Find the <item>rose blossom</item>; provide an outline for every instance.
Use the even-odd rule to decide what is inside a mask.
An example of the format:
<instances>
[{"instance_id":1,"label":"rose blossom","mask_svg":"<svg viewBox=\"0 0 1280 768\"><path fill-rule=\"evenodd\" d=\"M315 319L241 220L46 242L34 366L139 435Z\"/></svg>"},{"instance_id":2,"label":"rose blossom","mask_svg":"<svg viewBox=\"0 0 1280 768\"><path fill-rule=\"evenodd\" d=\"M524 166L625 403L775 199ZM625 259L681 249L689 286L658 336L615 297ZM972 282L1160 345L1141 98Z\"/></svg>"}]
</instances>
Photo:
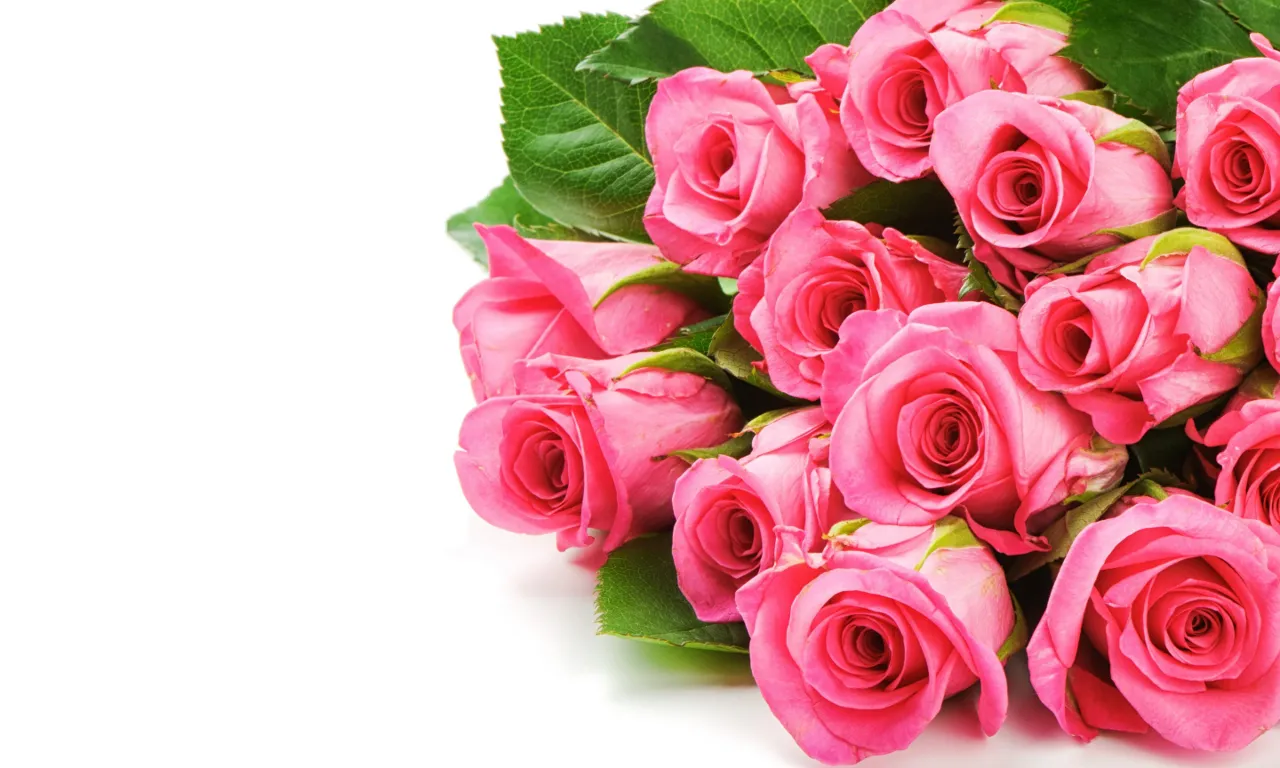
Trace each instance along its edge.
<instances>
[{"instance_id":1,"label":"rose blossom","mask_svg":"<svg viewBox=\"0 0 1280 768\"><path fill-rule=\"evenodd\" d=\"M841 328L839 345L826 359L822 403L835 424L831 448L832 476L850 508L880 523L924 525L953 512L965 515L977 534L1004 554L1018 554L1049 548L1040 533L1062 514L1064 499L1089 491L1105 490L1120 480L1127 460L1126 450L1097 440L1087 416L1071 408L1060 395L1035 390L1019 373L1017 357L1017 321L1012 314L990 304L953 302L922 307L908 316L896 311L862 312L851 316Z\"/></svg>"},{"instance_id":2,"label":"rose blossom","mask_svg":"<svg viewBox=\"0 0 1280 768\"><path fill-rule=\"evenodd\" d=\"M704 68L690 68L660 82L646 120L646 139L654 160L656 182L645 212L646 229L665 255L699 273L736 277L758 254L780 223L799 206L824 207L871 180L853 155L833 113L816 94L797 87L795 99L783 88L766 85L744 70L727 74Z\"/></svg>"},{"instance_id":3,"label":"rose blossom","mask_svg":"<svg viewBox=\"0 0 1280 768\"><path fill-rule=\"evenodd\" d=\"M1243 58L1200 75L1188 82L1179 92L1177 120L1176 174L1187 181L1176 200L1192 223L1222 233L1240 245L1270 254L1280 254L1280 91L1275 88L1280 79L1280 55L1262 35L1254 34L1252 39L1264 58Z\"/></svg>"},{"instance_id":4,"label":"rose blossom","mask_svg":"<svg viewBox=\"0 0 1280 768\"><path fill-rule=\"evenodd\" d=\"M792 412L763 427L755 438L751 454L740 460L727 456L699 460L677 481L673 500L676 517L672 550L680 587L701 620L712 622L738 621L739 615L733 599L737 589L762 570L772 566L776 552L775 529L779 526L803 527L811 520L828 526L820 529L809 528L808 541L819 541L831 523L851 516L839 501L838 492L833 500L822 445L830 428L820 408L813 407Z\"/></svg>"},{"instance_id":5,"label":"rose blossom","mask_svg":"<svg viewBox=\"0 0 1280 768\"><path fill-rule=\"evenodd\" d=\"M1154 153L1165 147L1154 131L1106 109L1081 102L986 90L968 98L937 117L931 154L938 177L955 198L962 221L975 242L974 253L998 282L1020 293L1032 275L1130 240L1116 231L1130 228L1148 234L1172 227L1174 212L1170 179L1160 159L1117 140L1098 142L1118 129L1145 135Z\"/></svg>"},{"instance_id":6,"label":"rose blossom","mask_svg":"<svg viewBox=\"0 0 1280 768\"><path fill-rule=\"evenodd\" d=\"M1222 237L1200 230L1182 229L1134 242L1093 260L1082 275L1039 278L1026 288L1027 301L1019 316L1020 364L1023 375L1039 389L1064 393L1070 405L1089 414L1099 434L1118 444L1133 444L1151 429L1234 389L1259 358L1256 320L1261 297L1238 251Z\"/></svg>"},{"instance_id":7,"label":"rose blossom","mask_svg":"<svg viewBox=\"0 0 1280 768\"><path fill-rule=\"evenodd\" d=\"M1243 518L1260 521L1280 531L1280 401L1268 398L1247 400L1237 407L1230 407L1205 431L1199 442L1212 449L1216 449L1217 474L1215 488L1215 502ZM1188 429L1194 437L1199 437L1193 429Z\"/></svg>"},{"instance_id":8,"label":"rose blossom","mask_svg":"<svg viewBox=\"0 0 1280 768\"><path fill-rule=\"evenodd\" d=\"M863 310L894 309L908 312L922 305L956 298L968 270L945 260L892 229L884 229L882 240L862 225L851 221L827 221L817 209L797 212L778 229L763 258L752 264L739 281L740 294L734 305L735 327L762 352L773 384L781 391L802 399L815 400L820 396L824 356L836 345L840 325L850 314Z\"/></svg>"},{"instance_id":9,"label":"rose blossom","mask_svg":"<svg viewBox=\"0 0 1280 768\"><path fill-rule=\"evenodd\" d=\"M751 637L751 669L767 704L806 754L827 764L847 764L906 748L938 714L944 699L981 682L978 717L985 734L995 734L1006 716L1008 697L1002 658L1019 649L1022 639L1015 630L1015 610L1003 573L989 550L974 539L957 518L947 518L936 525L913 528L854 523L854 533L838 535L823 554L806 554L801 530L783 529L777 563L741 589L737 601Z\"/></svg>"},{"instance_id":10,"label":"rose blossom","mask_svg":"<svg viewBox=\"0 0 1280 768\"><path fill-rule=\"evenodd\" d=\"M1092 88L1095 82L1078 66L1056 55L1066 44L1066 36L1059 32L994 16L1003 5L989 2L952 2L929 7L921 2L896 2L864 23L848 49L835 44L823 46L807 60L823 88L841 97L841 123L856 154L866 169L875 176L897 182L926 176L933 168L929 150L937 115L972 94L993 88L1058 97Z\"/></svg>"},{"instance_id":11,"label":"rose blossom","mask_svg":"<svg viewBox=\"0 0 1280 768\"><path fill-rule=\"evenodd\" d=\"M593 540L589 530L605 531L604 550L612 550L632 536L669 526L672 519L671 492L686 466L680 458L659 458L674 451L720 444L743 423L738 407L726 391L698 375L653 368L630 369L650 357L646 352L613 359L593 361L549 355L517 365L514 374L520 395L490 398L471 411L463 422L455 463L466 499L482 518L496 526L519 533L557 533L559 548L590 546Z\"/></svg>"},{"instance_id":12,"label":"rose blossom","mask_svg":"<svg viewBox=\"0 0 1280 768\"><path fill-rule=\"evenodd\" d=\"M630 244L525 240L510 227L476 225L489 253L490 277L469 290L454 308L453 319L460 336L461 352L478 403L492 396L515 394L511 370L515 362L549 353L596 359L653 347L674 331L708 315L689 297L651 285L635 285L620 289L596 306L608 290L622 279L664 262L655 247Z\"/></svg>"},{"instance_id":13,"label":"rose blossom","mask_svg":"<svg viewBox=\"0 0 1280 768\"><path fill-rule=\"evenodd\" d=\"M1160 503L1134 506L1115 518L1093 523L1076 539L1058 573L1048 605L1028 647L1029 672L1037 694L1068 733L1088 741L1101 729L1143 733L1149 728L1184 748L1220 751L1241 749L1280 719L1280 535L1260 523L1239 519L1203 500L1175 494Z\"/></svg>"}]
</instances>

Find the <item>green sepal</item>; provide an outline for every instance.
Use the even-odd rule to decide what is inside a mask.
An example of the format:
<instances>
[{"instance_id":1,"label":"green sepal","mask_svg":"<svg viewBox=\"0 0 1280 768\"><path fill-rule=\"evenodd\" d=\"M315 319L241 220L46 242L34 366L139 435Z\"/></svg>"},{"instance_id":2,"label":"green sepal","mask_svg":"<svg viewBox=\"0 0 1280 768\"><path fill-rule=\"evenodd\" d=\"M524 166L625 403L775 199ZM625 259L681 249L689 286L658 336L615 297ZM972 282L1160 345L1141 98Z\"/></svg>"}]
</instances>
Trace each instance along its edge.
<instances>
[{"instance_id":1,"label":"green sepal","mask_svg":"<svg viewBox=\"0 0 1280 768\"><path fill-rule=\"evenodd\" d=\"M933 537L927 550L915 567L917 571L921 570L929 558L938 551L946 549L960 549L986 546L972 533L966 521L961 518L953 516L945 516L934 524Z\"/></svg>"},{"instance_id":2,"label":"green sepal","mask_svg":"<svg viewBox=\"0 0 1280 768\"><path fill-rule=\"evenodd\" d=\"M744 430L749 432L758 433L767 426L780 419L802 409L804 407L789 407L766 412L754 418L745 425Z\"/></svg>"},{"instance_id":3,"label":"green sepal","mask_svg":"<svg viewBox=\"0 0 1280 768\"><path fill-rule=\"evenodd\" d=\"M718 314L728 312L731 307L731 300L722 291L716 278L702 275L697 275L686 272L676 262L665 261L623 278L609 287L595 303L595 308L599 308L605 301L618 291L631 286L644 285L657 286L687 296L709 311Z\"/></svg>"},{"instance_id":4,"label":"green sepal","mask_svg":"<svg viewBox=\"0 0 1280 768\"><path fill-rule=\"evenodd\" d=\"M871 522L868 518L856 518L839 522L833 525L829 532L824 535L824 539L829 541L844 536L850 536L854 534L861 528Z\"/></svg>"},{"instance_id":5,"label":"green sepal","mask_svg":"<svg viewBox=\"0 0 1280 768\"><path fill-rule=\"evenodd\" d=\"M1166 232L1174 228L1178 220L1178 213L1177 209L1172 209L1150 220L1122 227L1105 229L1092 234L1097 235L1107 235L1119 237L1127 242L1134 241ZM1086 258L1092 259L1098 254L1093 254Z\"/></svg>"},{"instance_id":6,"label":"green sepal","mask_svg":"<svg viewBox=\"0 0 1280 768\"><path fill-rule=\"evenodd\" d=\"M750 454L755 433L748 431L744 432L734 436L720 445L706 448L688 449L674 451L664 456L654 457L659 460L672 457L679 458L691 464L701 459L709 459L723 455L735 458L742 458Z\"/></svg>"},{"instance_id":7,"label":"green sepal","mask_svg":"<svg viewBox=\"0 0 1280 768\"><path fill-rule=\"evenodd\" d=\"M653 352L679 348L690 348L706 356L709 352L710 344L716 332L724 323L728 319L728 315L722 315L688 326L682 327L670 337L655 347Z\"/></svg>"},{"instance_id":8,"label":"green sepal","mask_svg":"<svg viewBox=\"0 0 1280 768\"><path fill-rule=\"evenodd\" d=\"M617 381L639 370L646 369L661 369L698 375L728 391L732 392L732 384L725 372L710 358L690 348L674 348L660 351L628 367L617 379Z\"/></svg>"},{"instance_id":9,"label":"green sepal","mask_svg":"<svg viewBox=\"0 0 1280 768\"><path fill-rule=\"evenodd\" d=\"M1012 600L1015 617L1015 624L1009 636L997 651L997 657L999 661L1003 662L1026 647L1030 634L1028 623L1023 610L1018 600L1011 593L1010 598Z\"/></svg>"},{"instance_id":10,"label":"green sepal","mask_svg":"<svg viewBox=\"0 0 1280 768\"><path fill-rule=\"evenodd\" d=\"M1249 370L1255 367L1263 357L1262 336L1262 321L1266 306L1265 297L1260 294L1256 300L1254 310L1239 331L1219 350L1209 353L1200 353L1201 358L1209 361L1229 364L1242 370Z\"/></svg>"},{"instance_id":11,"label":"green sepal","mask_svg":"<svg viewBox=\"0 0 1280 768\"><path fill-rule=\"evenodd\" d=\"M1061 99L1068 100L1077 101L1108 109L1112 108L1115 101L1115 97L1113 93L1105 89L1096 89L1076 92L1062 96Z\"/></svg>"},{"instance_id":12,"label":"green sepal","mask_svg":"<svg viewBox=\"0 0 1280 768\"><path fill-rule=\"evenodd\" d=\"M785 400L798 403L805 402L786 394L774 387L769 377L752 364L764 359L735 329L730 316L713 336L708 353L718 366L735 378L748 384Z\"/></svg>"},{"instance_id":13,"label":"green sepal","mask_svg":"<svg viewBox=\"0 0 1280 768\"><path fill-rule=\"evenodd\" d=\"M1154 261L1165 256L1187 254L1198 245L1217 255L1247 267L1246 261L1241 253L1231 241L1222 235L1198 228L1186 227L1167 231L1153 242L1141 266L1145 267Z\"/></svg>"},{"instance_id":14,"label":"green sepal","mask_svg":"<svg viewBox=\"0 0 1280 768\"><path fill-rule=\"evenodd\" d=\"M1156 130L1139 120L1130 120L1119 127L1095 140L1097 144L1112 143L1120 143L1131 147L1150 156L1159 162L1162 168L1169 172L1172 166L1167 145Z\"/></svg>"},{"instance_id":15,"label":"green sepal","mask_svg":"<svg viewBox=\"0 0 1280 768\"><path fill-rule=\"evenodd\" d=\"M961 298L972 292L979 292L995 304L1015 314L1022 308L1022 301L1012 294L1006 287L999 284L995 281L988 268L978 260L972 249L966 251L965 262L969 269L969 274L962 283L959 293Z\"/></svg>"},{"instance_id":16,"label":"green sepal","mask_svg":"<svg viewBox=\"0 0 1280 768\"><path fill-rule=\"evenodd\" d=\"M983 26L987 26L999 22L1015 22L1043 28L1066 35L1070 34L1072 23L1071 17L1058 9L1043 3L1026 0L1017 0L1005 3Z\"/></svg>"}]
</instances>

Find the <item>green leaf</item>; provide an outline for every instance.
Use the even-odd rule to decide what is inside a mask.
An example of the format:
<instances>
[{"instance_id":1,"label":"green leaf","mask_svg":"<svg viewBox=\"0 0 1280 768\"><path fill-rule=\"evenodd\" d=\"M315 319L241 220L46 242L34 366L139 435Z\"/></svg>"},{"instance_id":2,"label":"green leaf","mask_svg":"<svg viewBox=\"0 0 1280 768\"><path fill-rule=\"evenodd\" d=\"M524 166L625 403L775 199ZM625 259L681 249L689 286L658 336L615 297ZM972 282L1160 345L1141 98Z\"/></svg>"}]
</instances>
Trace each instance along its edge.
<instances>
[{"instance_id":1,"label":"green leaf","mask_svg":"<svg viewBox=\"0 0 1280 768\"><path fill-rule=\"evenodd\" d=\"M708 356L713 337L727 319L727 315L721 315L680 329L663 343L655 347L654 351L682 348L688 348Z\"/></svg>"},{"instance_id":2,"label":"green leaf","mask_svg":"<svg viewBox=\"0 0 1280 768\"><path fill-rule=\"evenodd\" d=\"M1170 170L1172 166L1168 148L1158 132L1139 120L1131 120L1126 123L1100 137L1096 140L1096 144L1113 143L1120 143L1131 147L1148 155L1157 160L1166 171Z\"/></svg>"},{"instance_id":3,"label":"green leaf","mask_svg":"<svg viewBox=\"0 0 1280 768\"><path fill-rule=\"evenodd\" d=\"M1000 22L1015 22L1044 28L1066 35L1070 33L1072 24L1071 17L1062 11L1047 4L1039 2L1017 0L1005 4L991 16L984 26Z\"/></svg>"},{"instance_id":4,"label":"green leaf","mask_svg":"<svg viewBox=\"0 0 1280 768\"><path fill-rule=\"evenodd\" d=\"M905 234L934 237L950 243L955 241L954 232L955 204L947 190L933 177L897 184L882 180L873 183L836 202L823 211L827 219L855 221L864 224L877 224L896 229Z\"/></svg>"},{"instance_id":5,"label":"green leaf","mask_svg":"<svg viewBox=\"0 0 1280 768\"><path fill-rule=\"evenodd\" d=\"M618 380L641 369L660 369L688 373L700 376L732 393L732 385L724 370L708 357L692 349L686 348L676 348L660 351L635 363L622 372Z\"/></svg>"},{"instance_id":6,"label":"green leaf","mask_svg":"<svg viewBox=\"0 0 1280 768\"><path fill-rule=\"evenodd\" d=\"M1224 236L1210 231L1187 227L1172 230L1153 241L1147 255L1142 263L1143 268L1159 258L1171 255L1186 255L1196 246L1202 247L1212 253L1247 267L1246 260L1232 242Z\"/></svg>"},{"instance_id":7,"label":"green leaf","mask_svg":"<svg viewBox=\"0 0 1280 768\"><path fill-rule=\"evenodd\" d=\"M623 80L631 84L637 84L646 80L662 78L686 68L708 66L708 61L685 40L662 27L647 16L642 18L602 49L593 53L578 64L577 70L591 72Z\"/></svg>"},{"instance_id":8,"label":"green leaf","mask_svg":"<svg viewBox=\"0 0 1280 768\"><path fill-rule=\"evenodd\" d=\"M474 206L449 218L446 225L449 236L466 248L477 262L488 267L487 252L473 225L478 223L491 226L504 225L516 226L518 219L521 224L541 226L552 225L553 221L533 208L515 187L512 179L508 177L483 200Z\"/></svg>"},{"instance_id":9,"label":"green leaf","mask_svg":"<svg viewBox=\"0 0 1280 768\"><path fill-rule=\"evenodd\" d=\"M713 624L699 621L679 588L671 552L671 534L660 534L635 540L614 551L597 574L596 602L599 632L603 634L681 647L746 654L749 640L745 626L740 623Z\"/></svg>"},{"instance_id":10,"label":"green leaf","mask_svg":"<svg viewBox=\"0 0 1280 768\"><path fill-rule=\"evenodd\" d=\"M1251 30L1261 33L1273 42L1280 41L1280 0L1220 0L1220 4Z\"/></svg>"},{"instance_id":11,"label":"green leaf","mask_svg":"<svg viewBox=\"0 0 1280 768\"><path fill-rule=\"evenodd\" d=\"M639 285L649 285L658 286L687 296L709 311L717 313L727 313L731 307L731 299L722 292L717 278L685 272L680 265L673 262L662 262L622 279L607 289L594 306L598 307L617 291L627 287Z\"/></svg>"},{"instance_id":12,"label":"green leaf","mask_svg":"<svg viewBox=\"0 0 1280 768\"><path fill-rule=\"evenodd\" d=\"M731 438L720 445L706 448L679 450L658 458L677 457L691 464L701 459L713 458L721 455L725 455L735 458L741 458L746 456L751 452L754 436L753 432L744 432Z\"/></svg>"},{"instance_id":13,"label":"green leaf","mask_svg":"<svg viewBox=\"0 0 1280 768\"><path fill-rule=\"evenodd\" d=\"M1262 319L1266 306L1265 297L1259 296L1255 303L1254 311L1237 333L1219 350L1200 354L1202 358L1209 361L1226 363L1246 371L1256 366L1263 356L1262 339Z\"/></svg>"},{"instance_id":14,"label":"green leaf","mask_svg":"<svg viewBox=\"0 0 1280 768\"><path fill-rule=\"evenodd\" d=\"M1177 90L1195 75L1238 58L1257 54L1246 34L1223 9L1210 0L1163 0L1156 2L1137 0L1096 0L1084 5L1075 13L1071 43L1065 53L1118 93L1168 126L1175 124Z\"/></svg>"},{"instance_id":15,"label":"green leaf","mask_svg":"<svg viewBox=\"0 0 1280 768\"><path fill-rule=\"evenodd\" d=\"M632 86L575 70L582 57L608 43L628 26L627 18L612 14L566 19L563 25L543 27L540 31L495 39L503 72L503 135L510 173L521 193L535 208L565 225L618 239L647 242L642 220L643 210L654 182L653 168L644 143L644 121L654 86Z\"/></svg>"},{"instance_id":16,"label":"green leaf","mask_svg":"<svg viewBox=\"0 0 1280 768\"><path fill-rule=\"evenodd\" d=\"M582 61L583 68L634 82L641 79L669 76L688 66L705 65L721 71L746 70L762 73L788 69L806 75L812 74L804 59L822 44L832 42L847 44L866 19L888 6L888 0L696 0L660 0L627 33Z\"/></svg>"},{"instance_id":17,"label":"green leaf","mask_svg":"<svg viewBox=\"0 0 1280 768\"><path fill-rule=\"evenodd\" d=\"M711 342L709 353L717 365L735 378L782 399L792 402L802 402L776 389L767 375L753 365L764 358L737 332L730 317L716 332Z\"/></svg>"},{"instance_id":18,"label":"green leaf","mask_svg":"<svg viewBox=\"0 0 1280 768\"><path fill-rule=\"evenodd\" d=\"M1106 89L1097 89L1077 92L1065 95L1062 98L1066 100L1071 100L1078 101L1100 107L1110 109L1114 104L1114 94L1110 91Z\"/></svg>"},{"instance_id":19,"label":"green leaf","mask_svg":"<svg viewBox=\"0 0 1280 768\"><path fill-rule=\"evenodd\" d=\"M972 250L966 252L965 261L969 269L969 274L962 284L959 293L962 298L966 295L975 291L981 293L993 303L1009 311L1016 313L1022 308L1022 302L1005 287L996 283L988 268L977 259Z\"/></svg>"},{"instance_id":20,"label":"green leaf","mask_svg":"<svg viewBox=\"0 0 1280 768\"><path fill-rule=\"evenodd\" d=\"M997 658L1002 662L1026 647L1029 639L1029 629L1025 614L1018 600L1011 595L1015 614L1015 625L1009 636L997 652Z\"/></svg>"},{"instance_id":21,"label":"green leaf","mask_svg":"<svg viewBox=\"0 0 1280 768\"><path fill-rule=\"evenodd\" d=\"M1095 235L1110 235L1119 237L1129 242L1168 231L1176 225L1178 217L1178 212L1175 208L1148 221L1122 227L1100 230ZM1095 258L1097 254L1090 254L1089 259Z\"/></svg>"}]
</instances>

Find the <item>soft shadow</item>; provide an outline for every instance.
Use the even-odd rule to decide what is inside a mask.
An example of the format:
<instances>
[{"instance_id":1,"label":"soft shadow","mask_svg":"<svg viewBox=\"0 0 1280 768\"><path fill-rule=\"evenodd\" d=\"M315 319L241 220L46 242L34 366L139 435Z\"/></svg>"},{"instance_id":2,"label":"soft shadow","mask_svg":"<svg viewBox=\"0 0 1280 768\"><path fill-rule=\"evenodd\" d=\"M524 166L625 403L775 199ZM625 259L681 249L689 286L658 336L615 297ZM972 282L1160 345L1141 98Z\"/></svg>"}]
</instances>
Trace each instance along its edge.
<instances>
[{"instance_id":1,"label":"soft shadow","mask_svg":"<svg viewBox=\"0 0 1280 768\"><path fill-rule=\"evenodd\" d=\"M631 692L637 692L696 687L715 687L730 688L754 686L748 655L677 647L654 643L605 636L598 640L610 643L614 661L609 668L618 688Z\"/></svg>"}]
</instances>

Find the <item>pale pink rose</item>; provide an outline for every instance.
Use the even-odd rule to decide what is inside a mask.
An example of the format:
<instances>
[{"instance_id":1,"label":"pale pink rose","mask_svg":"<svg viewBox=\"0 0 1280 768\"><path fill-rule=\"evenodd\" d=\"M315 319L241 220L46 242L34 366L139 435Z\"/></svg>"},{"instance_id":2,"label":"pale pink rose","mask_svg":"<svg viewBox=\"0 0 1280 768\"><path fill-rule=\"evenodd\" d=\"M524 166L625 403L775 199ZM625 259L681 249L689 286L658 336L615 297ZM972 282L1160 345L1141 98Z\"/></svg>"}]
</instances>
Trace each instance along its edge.
<instances>
[{"instance_id":1,"label":"pale pink rose","mask_svg":"<svg viewBox=\"0 0 1280 768\"><path fill-rule=\"evenodd\" d=\"M1026 288L1027 301L1018 318L1022 374L1039 389L1064 393L1069 404L1092 417L1094 428L1110 442L1132 445L1158 424L1175 425L1193 408L1210 402L1237 387L1260 357L1256 326L1249 326L1262 297L1237 251L1224 241L1213 252L1199 244L1204 237L1222 239L1199 230L1179 230L1137 241L1095 259L1081 275L1038 278Z\"/></svg>"},{"instance_id":2,"label":"pale pink rose","mask_svg":"<svg viewBox=\"0 0 1280 768\"><path fill-rule=\"evenodd\" d=\"M1238 516L1259 521L1280 531L1280 401L1266 398L1248 400L1235 407L1230 407L1205 430L1199 442L1216 452L1215 502Z\"/></svg>"},{"instance_id":3,"label":"pale pink rose","mask_svg":"<svg viewBox=\"0 0 1280 768\"><path fill-rule=\"evenodd\" d=\"M931 172L930 146L936 116L969 95L992 88L1051 96L1062 96L1094 87L1094 82L1080 67L1056 55L1066 44L1066 37L1058 32L1028 24L990 19L1002 4L962 2L941 3L898 2L863 24L849 49L834 44L822 46L807 60L823 89L840 98L841 123L860 162L873 175L896 182L923 177Z\"/></svg>"},{"instance_id":4,"label":"pale pink rose","mask_svg":"<svg viewBox=\"0 0 1280 768\"><path fill-rule=\"evenodd\" d=\"M815 400L820 396L824 357L835 346L841 324L850 314L864 310L895 309L908 312L922 305L956 298L967 270L938 256L892 229L883 230L883 239L862 225L851 221L827 221L818 210L808 209L793 214L777 231L764 256L747 269L740 283L741 294L734 307L736 328L763 353L772 383L781 391L802 399ZM941 273L943 288L934 274Z\"/></svg>"},{"instance_id":5,"label":"pale pink rose","mask_svg":"<svg viewBox=\"0 0 1280 768\"><path fill-rule=\"evenodd\" d=\"M1028 646L1029 671L1037 694L1068 734L1090 741L1101 730L1156 733L1184 748L1218 751L1240 750L1280 720L1280 535L1261 524L1236 517L1192 496L1174 495L1159 503L1134 506L1115 518L1093 523L1076 539L1057 576L1046 610Z\"/></svg>"},{"instance_id":6,"label":"pale pink rose","mask_svg":"<svg viewBox=\"0 0 1280 768\"><path fill-rule=\"evenodd\" d=\"M476 512L489 523L514 532L535 534L556 533L560 549L592 545L592 531L604 532L603 549L608 552L633 536L667 527L673 520L671 497L676 482L687 466L679 457L661 458L675 451L721 444L743 424L739 409L727 392L699 375L653 368L629 369L649 357L646 352L607 360L591 361L550 355L516 365L514 373L521 395L490 398L466 415L455 462L465 497Z\"/></svg>"},{"instance_id":7,"label":"pale pink rose","mask_svg":"<svg viewBox=\"0 0 1280 768\"><path fill-rule=\"evenodd\" d=\"M838 500L832 501L825 463L811 451L811 444L831 429L819 407L797 410L765 426L754 439L752 453L741 460L726 456L699 460L677 481L673 500L676 518L672 550L680 587L701 620L712 622L736 621L740 617L733 598L738 589L761 570L771 567L776 553L775 529L779 526L803 527L809 519L833 522L848 514ZM823 530L809 530L808 541L820 543Z\"/></svg>"},{"instance_id":8,"label":"pale pink rose","mask_svg":"<svg viewBox=\"0 0 1280 768\"><path fill-rule=\"evenodd\" d=\"M1007 555L1048 549L1041 532L1063 514L1062 502L1081 493L1109 488L1121 479L1128 455L1123 448L1097 442L1087 416L1071 408L1060 395L1038 391L1020 375L1017 357L1017 319L1011 314L990 304L952 302L921 307L908 316L891 310L853 314L841 329L839 345L826 359L822 405L835 424L831 449L832 475L849 508L879 523L924 525L952 513L966 516L977 535Z\"/></svg>"},{"instance_id":9,"label":"pale pink rose","mask_svg":"<svg viewBox=\"0 0 1280 768\"><path fill-rule=\"evenodd\" d=\"M799 206L824 207L871 181L848 146L836 116L812 90L798 86L795 99L783 88L766 85L744 70L727 74L704 68L690 68L660 82L646 120L646 138L654 162L656 182L644 214L649 235L667 257L698 273L736 277L760 252L776 228Z\"/></svg>"},{"instance_id":10,"label":"pale pink rose","mask_svg":"<svg viewBox=\"0 0 1280 768\"><path fill-rule=\"evenodd\" d=\"M741 589L737 601L751 637L752 673L769 707L807 755L828 764L848 764L907 748L937 715L945 699L981 682L977 706L982 732L993 735L1004 721L1009 701L1002 657L1018 649L1014 607L1003 573L990 551L968 536L966 541L940 535L961 522L949 517L945 524L912 529L871 524L834 540L823 554L806 554L801 530L784 529L776 564Z\"/></svg>"},{"instance_id":11,"label":"pale pink rose","mask_svg":"<svg viewBox=\"0 0 1280 768\"><path fill-rule=\"evenodd\" d=\"M489 253L490 277L467 292L454 308L453 319L460 336L461 353L478 403L489 397L515 394L512 366L520 360L551 354L597 359L653 347L679 328L709 316L693 300L681 294L650 285L635 285L620 289L595 306L608 290L622 279L664 262L656 247L631 244L525 240L510 227L476 225Z\"/></svg>"},{"instance_id":12,"label":"pale pink rose","mask_svg":"<svg viewBox=\"0 0 1280 768\"><path fill-rule=\"evenodd\" d=\"M1251 36L1264 58L1243 58L1200 75L1184 85L1179 94L1175 173L1186 181L1176 200L1193 224L1222 233L1240 245L1269 254L1280 254L1280 186L1275 182L1280 173L1280 91L1275 87L1280 80L1280 55L1261 34Z\"/></svg>"},{"instance_id":13,"label":"pale pink rose","mask_svg":"<svg viewBox=\"0 0 1280 768\"><path fill-rule=\"evenodd\" d=\"M975 255L1000 283L1019 293L1034 275L1127 241L1114 231L1158 220L1172 224L1172 183L1160 160L1125 143L1096 141L1131 121L1113 112L1087 103L986 90L967 98L936 119L931 154L937 175L955 199L962 221L975 242Z\"/></svg>"}]
</instances>

